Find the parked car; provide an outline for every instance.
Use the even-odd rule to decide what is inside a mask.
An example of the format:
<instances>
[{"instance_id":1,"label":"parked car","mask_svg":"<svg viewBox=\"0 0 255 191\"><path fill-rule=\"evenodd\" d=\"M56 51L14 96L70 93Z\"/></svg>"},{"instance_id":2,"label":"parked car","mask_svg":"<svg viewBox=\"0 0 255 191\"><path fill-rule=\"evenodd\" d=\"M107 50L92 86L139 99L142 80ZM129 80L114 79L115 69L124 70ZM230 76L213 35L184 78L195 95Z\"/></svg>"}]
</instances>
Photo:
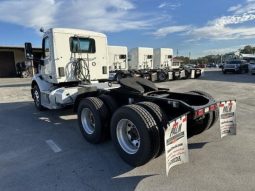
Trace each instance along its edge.
<instances>
[{"instance_id":1,"label":"parked car","mask_svg":"<svg viewBox=\"0 0 255 191\"><path fill-rule=\"evenodd\" d=\"M230 61L223 65L222 71L224 75L225 74L228 72L241 73L248 73L249 71L249 67L248 63L244 60L232 60L234 61Z\"/></svg>"},{"instance_id":2,"label":"parked car","mask_svg":"<svg viewBox=\"0 0 255 191\"><path fill-rule=\"evenodd\" d=\"M249 65L249 69L252 75L254 75L255 73L255 63L250 63Z\"/></svg>"},{"instance_id":3,"label":"parked car","mask_svg":"<svg viewBox=\"0 0 255 191\"><path fill-rule=\"evenodd\" d=\"M207 68L215 68L216 66L217 65L213 63L209 63L208 65L207 63Z\"/></svg>"}]
</instances>

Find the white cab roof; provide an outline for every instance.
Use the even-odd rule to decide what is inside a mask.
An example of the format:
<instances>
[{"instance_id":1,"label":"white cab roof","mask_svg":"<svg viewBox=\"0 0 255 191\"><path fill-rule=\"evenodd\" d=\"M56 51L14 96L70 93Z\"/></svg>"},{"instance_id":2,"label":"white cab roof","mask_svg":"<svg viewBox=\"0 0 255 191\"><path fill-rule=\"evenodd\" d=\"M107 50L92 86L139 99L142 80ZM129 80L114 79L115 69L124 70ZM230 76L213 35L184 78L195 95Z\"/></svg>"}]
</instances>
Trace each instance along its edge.
<instances>
[{"instance_id":1,"label":"white cab roof","mask_svg":"<svg viewBox=\"0 0 255 191\"><path fill-rule=\"evenodd\" d=\"M88 36L96 36L106 38L106 35L102 33L86 30L80 29L64 28L51 28L45 32L47 33L48 31L52 31L54 33L61 33L74 34Z\"/></svg>"}]
</instances>

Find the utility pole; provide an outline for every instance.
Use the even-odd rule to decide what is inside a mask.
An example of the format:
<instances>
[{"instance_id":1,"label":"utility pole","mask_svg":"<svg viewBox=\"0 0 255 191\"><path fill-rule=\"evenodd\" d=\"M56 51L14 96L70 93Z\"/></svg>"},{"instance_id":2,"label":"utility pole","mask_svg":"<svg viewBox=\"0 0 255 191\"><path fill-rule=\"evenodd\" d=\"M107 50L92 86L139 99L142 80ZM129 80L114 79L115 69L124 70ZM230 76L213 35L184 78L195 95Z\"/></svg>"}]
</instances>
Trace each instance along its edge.
<instances>
[{"instance_id":1,"label":"utility pole","mask_svg":"<svg viewBox=\"0 0 255 191\"><path fill-rule=\"evenodd\" d=\"M190 60L191 52L189 52L189 63L190 65Z\"/></svg>"}]
</instances>

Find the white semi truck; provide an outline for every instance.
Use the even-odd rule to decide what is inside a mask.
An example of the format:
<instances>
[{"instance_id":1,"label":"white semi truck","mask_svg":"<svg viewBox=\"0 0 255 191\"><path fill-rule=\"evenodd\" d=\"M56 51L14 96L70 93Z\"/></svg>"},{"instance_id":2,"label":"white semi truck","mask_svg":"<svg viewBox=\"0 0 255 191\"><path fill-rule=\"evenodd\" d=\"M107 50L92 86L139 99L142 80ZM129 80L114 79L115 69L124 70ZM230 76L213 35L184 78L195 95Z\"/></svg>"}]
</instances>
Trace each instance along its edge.
<instances>
[{"instance_id":1,"label":"white semi truck","mask_svg":"<svg viewBox=\"0 0 255 191\"><path fill-rule=\"evenodd\" d=\"M125 46L108 46L108 52L109 68L109 79L113 81L118 81L122 78L124 78L128 76L131 76L129 71L128 64L128 48Z\"/></svg>"},{"instance_id":2,"label":"white semi truck","mask_svg":"<svg viewBox=\"0 0 255 191\"><path fill-rule=\"evenodd\" d=\"M152 49L152 48L139 47L131 49L128 53L127 47L123 46L108 46L109 61L110 67L110 74L109 79L113 81L118 81L122 78L136 76L151 80L152 81L157 81L161 82L169 80L174 80L192 78L196 78L200 76L201 70L192 68L183 67L179 65L173 65L173 49L169 48L156 48ZM127 60L126 55L128 55L128 63Z\"/></svg>"},{"instance_id":3,"label":"white semi truck","mask_svg":"<svg viewBox=\"0 0 255 191\"><path fill-rule=\"evenodd\" d=\"M31 93L34 100L35 106L38 110L51 109L59 109L67 106L72 105L78 116L78 122L81 133L88 142L96 144L105 140L110 136L120 157L132 166L139 166L160 155L164 150L164 133L168 126L168 122L188 112L187 131L189 137L200 133L210 128L217 120L219 115L216 101L208 94L203 92L195 91L183 93L171 92L167 89L156 87L152 82L142 78L126 78L120 79L119 83L114 87L110 85L107 81L109 75L108 50L107 38L104 34L95 32L75 29L52 28L44 32L42 43L43 55L39 68L39 73L33 77L31 85ZM33 55L31 43L25 43L25 47L27 59L32 59Z\"/></svg>"}]
</instances>

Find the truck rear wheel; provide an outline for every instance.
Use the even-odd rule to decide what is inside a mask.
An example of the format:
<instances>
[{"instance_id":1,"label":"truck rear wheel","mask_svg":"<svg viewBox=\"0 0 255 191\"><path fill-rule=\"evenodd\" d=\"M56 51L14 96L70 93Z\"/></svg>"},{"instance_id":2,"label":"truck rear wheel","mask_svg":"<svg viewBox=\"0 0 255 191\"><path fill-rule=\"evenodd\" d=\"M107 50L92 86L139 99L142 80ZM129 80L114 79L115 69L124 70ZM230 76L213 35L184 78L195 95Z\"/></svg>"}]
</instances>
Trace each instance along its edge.
<instances>
[{"instance_id":1,"label":"truck rear wheel","mask_svg":"<svg viewBox=\"0 0 255 191\"><path fill-rule=\"evenodd\" d=\"M210 125L212 122L213 116L211 112L206 114L205 114L204 118L203 118L199 120L191 121L190 123L188 120L188 126L187 131L188 137L191 137L195 135L199 134L208 129L209 129Z\"/></svg>"},{"instance_id":2,"label":"truck rear wheel","mask_svg":"<svg viewBox=\"0 0 255 191\"><path fill-rule=\"evenodd\" d=\"M157 78L159 82L163 82L167 80L167 75L164 71L161 71L157 72Z\"/></svg>"},{"instance_id":3,"label":"truck rear wheel","mask_svg":"<svg viewBox=\"0 0 255 191\"><path fill-rule=\"evenodd\" d=\"M139 105L146 109L151 114L157 125L159 129L160 141L160 146L158 151L154 157L156 158L156 157L160 156L163 152L165 148L164 137L164 132L167 127L167 118L165 114L160 108L158 105L152 102L139 102L138 105Z\"/></svg>"},{"instance_id":4,"label":"truck rear wheel","mask_svg":"<svg viewBox=\"0 0 255 191\"><path fill-rule=\"evenodd\" d=\"M108 95L103 94L99 96L99 100L100 98L104 103L108 109L109 113L108 115L109 119L107 122L108 122L107 126L110 127L110 120L115 111L117 110L119 106L113 97L109 95ZM107 128L106 136L108 136L105 138L110 138L110 128Z\"/></svg>"},{"instance_id":5,"label":"truck rear wheel","mask_svg":"<svg viewBox=\"0 0 255 191\"><path fill-rule=\"evenodd\" d=\"M159 150L160 140L159 132L155 121L149 112L141 106L135 104L124 106L118 109L114 114L111 121L111 132L112 140L121 158L125 161L132 166L140 166L146 163L154 157Z\"/></svg>"},{"instance_id":6,"label":"truck rear wheel","mask_svg":"<svg viewBox=\"0 0 255 191\"><path fill-rule=\"evenodd\" d=\"M113 113L118 109L118 105L114 98L112 96L103 94L99 96L99 99L101 99L107 107L110 112L111 117Z\"/></svg>"},{"instance_id":7,"label":"truck rear wheel","mask_svg":"<svg viewBox=\"0 0 255 191\"><path fill-rule=\"evenodd\" d=\"M108 124L107 119L108 121L108 110L106 106L102 100L98 98L94 97L89 97L84 99L79 103L78 112L78 121L81 132L84 137L88 142L96 144L101 142L105 140L107 134Z\"/></svg>"}]
</instances>

